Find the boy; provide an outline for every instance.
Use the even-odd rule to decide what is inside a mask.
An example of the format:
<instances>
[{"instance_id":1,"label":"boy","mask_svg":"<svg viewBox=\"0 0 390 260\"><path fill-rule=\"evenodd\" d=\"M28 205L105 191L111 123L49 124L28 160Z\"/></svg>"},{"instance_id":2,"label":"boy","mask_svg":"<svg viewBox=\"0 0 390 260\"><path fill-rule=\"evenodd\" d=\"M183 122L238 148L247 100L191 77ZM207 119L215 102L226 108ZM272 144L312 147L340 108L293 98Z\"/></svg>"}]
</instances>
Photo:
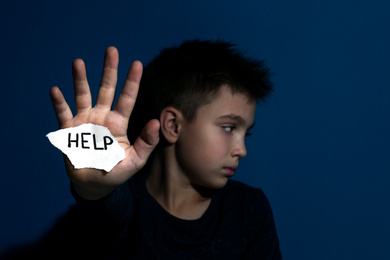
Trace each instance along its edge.
<instances>
[{"instance_id":1,"label":"boy","mask_svg":"<svg viewBox=\"0 0 390 260\"><path fill-rule=\"evenodd\" d=\"M73 233L72 246L78 249L80 255L112 259L126 258L131 259L281 259L278 240L269 203L262 191L228 179L235 174L240 159L246 155L245 139L253 125L257 99L263 99L272 89L267 68L260 61L244 58L230 43L194 40L186 42L180 46L166 49L145 68L137 101L138 87L141 81L142 65L137 61L132 64L114 110L111 110L117 77L118 53L114 47L108 48L105 56L103 74L96 104L93 108L84 63L78 59L73 62L74 89L77 114L73 116L63 96L57 87L53 87L50 94L60 129L88 123L106 126L126 152L126 158L111 171L107 172L87 168L75 170L65 155L66 169L72 184L72 191L78 203L77 214L82 220L74 225L78 227L78 235Z\"/></svg>"}]
</instances>

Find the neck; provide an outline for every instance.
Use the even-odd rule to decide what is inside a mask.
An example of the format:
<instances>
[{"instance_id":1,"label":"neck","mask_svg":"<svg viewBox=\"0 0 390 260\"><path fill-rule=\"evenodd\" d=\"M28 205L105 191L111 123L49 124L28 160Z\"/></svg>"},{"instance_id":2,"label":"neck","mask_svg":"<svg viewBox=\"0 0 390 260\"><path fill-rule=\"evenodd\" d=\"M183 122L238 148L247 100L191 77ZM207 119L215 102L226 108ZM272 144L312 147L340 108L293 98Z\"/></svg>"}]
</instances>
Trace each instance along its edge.
<instances>
[{"instance_id":1,"label":"neck","mask_svg":"<svg viewBox=\"0 0 390 260\"><path fill-rule=\"evenodd\" d=\"M171 157L173 146L169 146L157 152L154 157L151 166L146 182L147 188L149 192L164 209L174 216L185 219L199 219L207 209L211 201L211 193L210 191L192 184L186 174L180 170L175 161L170 158L176 158L172 155Z\"/></svg>"}]
</instances>

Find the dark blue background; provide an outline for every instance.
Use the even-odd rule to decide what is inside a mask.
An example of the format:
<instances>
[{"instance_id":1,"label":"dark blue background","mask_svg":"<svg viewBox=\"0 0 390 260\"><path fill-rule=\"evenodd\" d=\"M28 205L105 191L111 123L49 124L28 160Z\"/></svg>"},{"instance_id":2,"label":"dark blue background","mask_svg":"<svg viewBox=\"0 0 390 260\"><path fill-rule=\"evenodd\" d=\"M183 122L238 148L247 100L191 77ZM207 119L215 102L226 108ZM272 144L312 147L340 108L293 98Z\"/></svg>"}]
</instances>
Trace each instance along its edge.
<instances>
[{"instance_id":1,"label":"dark blue background","mask_svg":"<svg viewBox=\"0 0 390 260\"><path fill-rule=\"evenodd\" d=\"M388 247L390 240L390 159L390 84L389 75L390 17L390 1L365 0L233 1L151 1L145 0L119 1L29 1L7 0L0 4L1 120L0 239L0 253L12 246L37 239L74 203L69 191L69 183L63 165L61 153L48 142L45 135L58 127L48 94L51 85L59 85L69 102L74 108L71 72L71 61L82 57L86 62L89 81L96 98L105 48L111 45L118 47L120 54L120 87L132 61L138 59L146 63L162 48L193 38L228 40L234 42L249 55L265 59L274 72L275 94L257 111L255 133L248 140L249 155L243 161L236 178L254 186L263 188L272 204L284 259L390 259Z\"/></svg>"}]
</instances>

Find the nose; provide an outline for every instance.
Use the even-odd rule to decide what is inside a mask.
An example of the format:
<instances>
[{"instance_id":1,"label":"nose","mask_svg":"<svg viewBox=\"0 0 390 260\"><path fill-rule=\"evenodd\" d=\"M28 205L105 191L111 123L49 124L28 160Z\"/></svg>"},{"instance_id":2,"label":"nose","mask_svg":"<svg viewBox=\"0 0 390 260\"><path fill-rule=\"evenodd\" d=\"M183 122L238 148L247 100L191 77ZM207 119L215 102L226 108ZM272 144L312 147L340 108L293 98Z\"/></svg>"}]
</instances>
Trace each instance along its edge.
<instances>
[{"instance_id":1,"label":"nose","mask_svg":"<svg viewBox=\"0 0 390 260\"><path fill-rule=\"evenodd\" d=\"M245 157L247 154L247 152L245 144L245 138L240 138L234 143L232 151L232 157L236 157L241 158Z\"/></svg>"}]
</instances>

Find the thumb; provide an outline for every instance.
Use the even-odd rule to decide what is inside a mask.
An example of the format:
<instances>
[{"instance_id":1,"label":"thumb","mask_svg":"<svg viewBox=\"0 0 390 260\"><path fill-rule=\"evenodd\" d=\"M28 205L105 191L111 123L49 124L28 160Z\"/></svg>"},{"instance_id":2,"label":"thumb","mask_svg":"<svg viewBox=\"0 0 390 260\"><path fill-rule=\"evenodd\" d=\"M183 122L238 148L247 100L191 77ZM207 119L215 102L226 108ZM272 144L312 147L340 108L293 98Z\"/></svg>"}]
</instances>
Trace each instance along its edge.
<instances>
[{"instance_id":1,"label":"thumb","mask_svg":"<svg viewBox=\"0 0 390 260\"><path fill-rule=\"evenodd\" d=\"M142 132L138 138L136 140L133 146L139 160L137 169L138 168L142 167L146 162L148 158L154 149L157 145L159 141L159 132L160 124L158 120L154 119L148 122L145 126Z\"/></svg>"}]
</instances>

